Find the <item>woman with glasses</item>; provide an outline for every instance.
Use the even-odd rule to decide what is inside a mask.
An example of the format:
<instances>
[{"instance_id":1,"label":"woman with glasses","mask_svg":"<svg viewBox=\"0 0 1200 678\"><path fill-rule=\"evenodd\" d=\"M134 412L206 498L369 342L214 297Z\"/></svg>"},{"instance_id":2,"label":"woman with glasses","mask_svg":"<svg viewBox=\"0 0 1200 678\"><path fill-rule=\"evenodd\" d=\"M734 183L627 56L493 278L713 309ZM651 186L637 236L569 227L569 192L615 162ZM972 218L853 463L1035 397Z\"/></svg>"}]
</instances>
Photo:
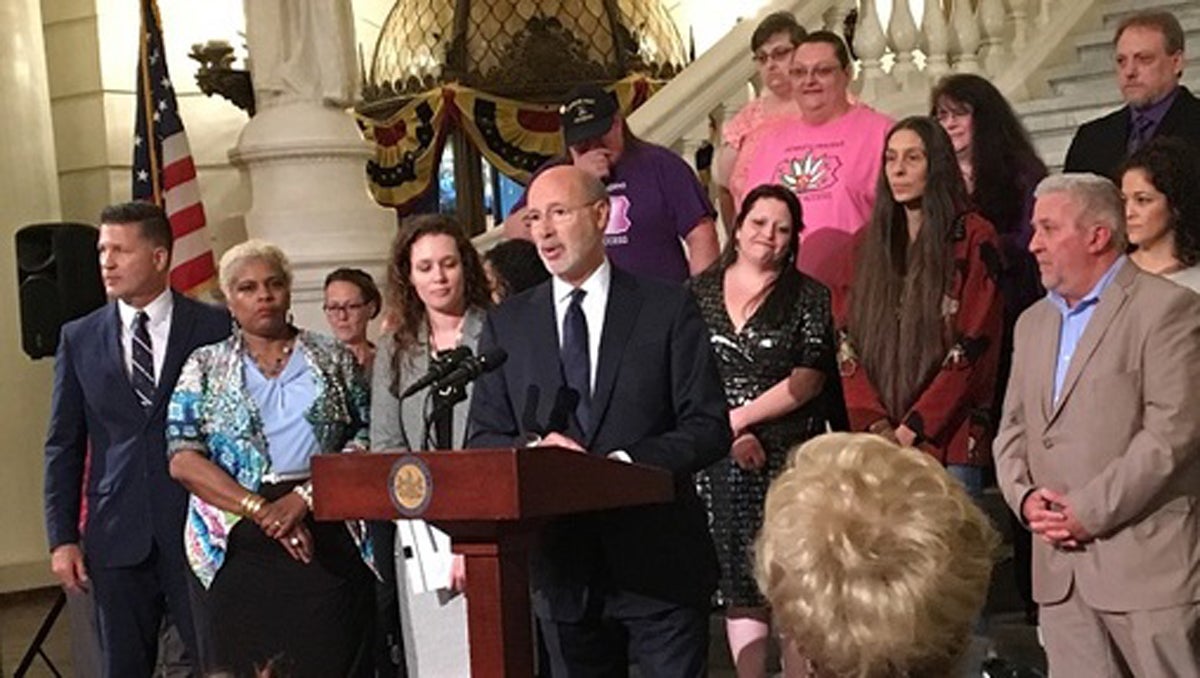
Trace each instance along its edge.
<instances>
[{"instance_id":1,"label":"woman with glasses","mask_svg":"<svg viewBox=\"0 0 1200 678\"><path fill-rule=\"evenodd\" d=\"M363 270L351 268L338 268L325 278L323 309L333 335L351 350L364 373L370 374L375 354L375 345L367 339L368 325L381 311L381 295L372 277Z\"/></svg>"},{"instance_id":2,"label":"woman with glasses","mask_svg":"<svg viewBox=\"0 0 1200 678\"><path fill-rule=\"evenodd\" d=\"M1001 263L997 282L1004 305L1004 328L997 375L996 396L992 411L993 421L999 421L1002 401L1011 369L1013 330L1020 314L1044 295L1036 261L1028 249L1033 230L1031 224L1035 187L1048 173L1022 124L1003 95L987 79L971 74L956 74L942 78L931 94L931 115L935 116L950 138L969 196L984 218L993 224L1000 239ZM1018 590L1025 603L1027 618L1033 619L1036 614L1030 577L1031 535L1020 519L1011 514L1014 538L1015 576Z\"/></svg>"},{"instance_id":3,"label":"woman with glasses","mask_svg":"<svg viewBox=\"0 0 1200 678\"><path fill-rule=\"evenodd\" d=\"M765 676L771 614L755 583L752 568L752 544L762 524L763 504L769 484L785 465L789 449L832 427L846 427L834 354L835 348L828 288L796 270L797 233L803 229L800 204L792 190L767 183L749 192L735 221L733 233L717 263L689 283L697 299L708 328L726 394L734 442L730 454L698 475L698 487L708 506L713 537L721 567L718 596L726 611L726 633L738 676ZM787 677L805 675L805 663L790 646L783 660Z\"/></svg>"},{"instance_id":4,"label":"woman with glasses","mask_svg":"<svg viewBox=\"0 0 1200 678\"><path fill-rule=\"evenodd\" d=\"M371 441L372 449L462 449L471 388L466 385L461 392L428 387L401 401L400 395L435 366L459 359L476 349L486 311L491 303L489 284L478 253L455 220L434 213L407 219L393 242L387 276L387 310L392 331L380 340L372 378ZM449 557L449 538L422 521L398 521L395 542L396 569L408 672L417 676L456 676L469 674L464 600L465 574L461 557ZM454 403L456 394L464 398Z\"/></svg>"},{"instance_id":5,"label":"woman with glasses","mask_svg":"<svg viewBox=\"0 0 1200 678\"><path fill-rule=\"evenodd\" d=\"M748 188L769 182L790 188L799 198L804 209L805 227L798 263L801 270L827 285L835 281L854 236L867 221L874 198L884 137L892 123L890 118L861 103L852 102L848 90L853 71L849 51L841 37L829 31L813 31L799 41L789 66L793 95L800 113L796 116L784 116L763 124L747 136L733 171L734 184ZM735 190L735 203L742 199Z\"/></svg>"},{"instance_id":6,"label":"woman with glasses","mask_svg":"<svg viewBox=\"0 0 1200 678\"><path fill-rule=\"evenodd\" d=\"M752 35L750 47L757 71L759 96L748 103L724 124L715 169L715 177L718 184L718 208L723 223L730 231L737 208L733 197L746 191L731 174L746 136L764 122L777 116L798 114L788 73L789 65L796 46L806 33L790 12L780 11L769 14L758 25Z\"/></svg>"},{"instance_id":7,"label":"woman with glasses","mask_svg":"<svg viewBox=\"0 0 1200 678\"><path fill-rule=\"evenodd\" d=\"M1027 248L1032 235L1033 190L1047 172L1021 123L1005 98L989 81L977 75L957 74L942 79L932 92L932 113L948 134L969 196L983 217L993 224L1000 238L1003 258L999 284L1005 307L1005 348L1002 360L1011 352L1011 330L1020 314L1043 295L1036 263ZM999 392L1007 381L1007 369L1002 367Z\"/></svg>"}]
</instances>

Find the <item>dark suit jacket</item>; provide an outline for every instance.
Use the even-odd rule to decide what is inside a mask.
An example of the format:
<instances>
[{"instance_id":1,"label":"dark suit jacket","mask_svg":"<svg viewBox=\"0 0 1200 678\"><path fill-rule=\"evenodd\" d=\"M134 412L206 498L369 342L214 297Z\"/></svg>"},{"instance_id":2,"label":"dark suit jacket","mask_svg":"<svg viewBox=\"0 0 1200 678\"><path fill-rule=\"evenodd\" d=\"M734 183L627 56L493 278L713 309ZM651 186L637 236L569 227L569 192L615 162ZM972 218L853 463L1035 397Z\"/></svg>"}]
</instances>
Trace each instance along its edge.
<instances>
[{"instance_id":1,"label":"dark suit jacket","mask_svg":"<svg viewBox=\"0 0 1200 678\"><path fill-rule=\"evenodd\" d=\"M661 467L674 474L676 499L672 503L575 516L557 521L544 529L533 559L533 604L539 616L561 622L581 620L589 601L605 595L618 614L645 614L670 605L706 606L716 583L717 566L706 515L694 489L693 474L727 454L731 442L724 394L700 311L690 293L677 285L635 277L614 268L602 334L588 431L580 431L571 415L564 432L598 456L624 449L635 462ZM520 444L526 434L539 434L555 417L555 402L565 387L558 358L559 349L551 282L547 282L503 303L488 316L481 339L481 352L498 345L508 352L507 363L475 384L467 441L470 447L507 447Z\"/></svg>"},{"instance_id":2,"label":"dark suit jacket","mask_svg":"<svg viewBox=\"0 0 1200 678\"><path fill-rule=\"evenodd\" d=\"M1080 127L1073 139L1064 162L1064 172L1090 172L1105 176L1119 183L1120 177L1116 175L1128 155L1128 143L1131 121L1131 113L1128 105L1103 117L1087 122ZM1184 139L1200 151L1200 101L1185 87L1181 87L1177 97L1155 132L1155 137L1172 136Z\"/></svg>"},{"instance_id":3,"label":"dark suit jacket","mask_svg":"<svg viewBox=\"0 0 1200 678\"><path fill-rule=\"evenodd\" d=\"M81 541L78 526L85 458L89 440L93 449L87 485L88 515L82 542L92 566L127 566L141 562L149 555L153 541L182 555L182 534L188 492L168 476L164 429L167 404L185 360L195 348L221 340L229 334L231 325L227 312L174 293L174 304L165 359L151 408L145 411L138 403L126 371L120 336L120 317L115 301L63 327L56 359L52 408L45 450L45 517L50 548Z\"/></svg>"}]
</instances>

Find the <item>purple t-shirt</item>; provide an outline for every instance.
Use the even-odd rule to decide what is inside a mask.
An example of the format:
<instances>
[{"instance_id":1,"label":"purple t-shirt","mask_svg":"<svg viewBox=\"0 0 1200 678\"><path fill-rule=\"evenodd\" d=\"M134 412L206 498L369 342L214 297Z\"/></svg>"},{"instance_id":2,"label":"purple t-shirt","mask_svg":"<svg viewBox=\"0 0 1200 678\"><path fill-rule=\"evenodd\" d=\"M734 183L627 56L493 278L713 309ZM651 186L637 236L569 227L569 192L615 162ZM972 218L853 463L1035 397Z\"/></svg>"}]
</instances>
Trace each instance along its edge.
<instances>
[{"instance_id":1,"label":"purple t-shirt","mask_svg":"<svg viewBox=\"0 0 1200 678\"><path fill-rule=\"evenodd\" d=\"M703 219L716 217L706 193L690 166L677 155L663 147L641 141L626 146L607 181L607 187L610 198L610 214L605 236L607 255L615 266L633 274L681 282L689 278L689 269L681 240ZM538 169L533 178L549 167L566 164L566 159L555 159ZM524 194L513 207L514 212L524 207L526 199Z\"/></svg>"}]
</instances>

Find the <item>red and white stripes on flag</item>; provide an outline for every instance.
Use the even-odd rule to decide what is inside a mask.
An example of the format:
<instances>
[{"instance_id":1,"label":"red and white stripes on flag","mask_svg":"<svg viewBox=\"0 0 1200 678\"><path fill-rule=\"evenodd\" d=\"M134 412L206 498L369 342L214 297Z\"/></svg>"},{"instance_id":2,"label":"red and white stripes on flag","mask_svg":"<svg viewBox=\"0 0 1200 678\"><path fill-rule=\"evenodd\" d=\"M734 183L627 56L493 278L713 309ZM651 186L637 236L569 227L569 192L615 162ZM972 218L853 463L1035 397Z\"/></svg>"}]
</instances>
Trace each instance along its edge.
<instances>
[{"instance_id":1,"label":"red and white stripes on flag","mask_svg":"<svg viewBox=\"0 0 1200 678\"><path fill-rule=\"evenodd\" d=\"M132 193L135 200L149 201L162 206L170 221L175 241L172 259L171 284L177 290L194 297L209 296L216 288L216 270L193 159L166 64L159 14L155 0L141 0L142 21L137 84L138 107L135 130Z\"/></svg>"}]
</instances>

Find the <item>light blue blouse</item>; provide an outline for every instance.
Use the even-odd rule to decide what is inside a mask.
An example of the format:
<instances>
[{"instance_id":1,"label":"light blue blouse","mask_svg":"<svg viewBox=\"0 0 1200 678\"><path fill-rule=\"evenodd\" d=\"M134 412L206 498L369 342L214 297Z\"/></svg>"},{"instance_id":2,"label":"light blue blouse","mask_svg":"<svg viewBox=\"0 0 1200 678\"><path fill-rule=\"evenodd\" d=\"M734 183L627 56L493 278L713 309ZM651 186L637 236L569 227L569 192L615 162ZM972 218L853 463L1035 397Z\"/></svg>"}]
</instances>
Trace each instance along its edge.
<instances>
[{"instance_id":1,"label":"light blue blouse","mask_svg":"<svg viewBox=\"0 0 1200 678\"><path fill-rule=\"evenodd\" d=\"M292 353L282 371L273 379L267 378L248 354L243 355L243 366L246 388L260 411L272 472L279 474L308 473L310 456L319 452L319 444L305 415L316 399L316 383L305 359L297 351Z\"/></svg>"},{"instance_id":2,"label":"light blue blouse","mask_svg":"<svg viewBox=\"0 0 1200 678\"><path fill-rule=\"evenodd\" d=\"M168 407L166 429L168 456L187 449L204 455L248 490L258 491L265 473L277 471L262 412L248 388L243 360L244 348L240 332L235 332L229 339L196 349L185 363ZM352 355L334 339L302 330L297 336L293 360L301 362L313 381L314 396L306 408L290 402L309 428L318 452L364 451L368 444L368 422L369 395L364 378ZM190 565L203 585L208 588L225 559L228 536L241 517L238 513L222 511L192 494L184 533L185 551ZM366 564L375 569L370 540L366 539L363 521L347 521L347 526Z\"/></svg>"}]
</instances>

